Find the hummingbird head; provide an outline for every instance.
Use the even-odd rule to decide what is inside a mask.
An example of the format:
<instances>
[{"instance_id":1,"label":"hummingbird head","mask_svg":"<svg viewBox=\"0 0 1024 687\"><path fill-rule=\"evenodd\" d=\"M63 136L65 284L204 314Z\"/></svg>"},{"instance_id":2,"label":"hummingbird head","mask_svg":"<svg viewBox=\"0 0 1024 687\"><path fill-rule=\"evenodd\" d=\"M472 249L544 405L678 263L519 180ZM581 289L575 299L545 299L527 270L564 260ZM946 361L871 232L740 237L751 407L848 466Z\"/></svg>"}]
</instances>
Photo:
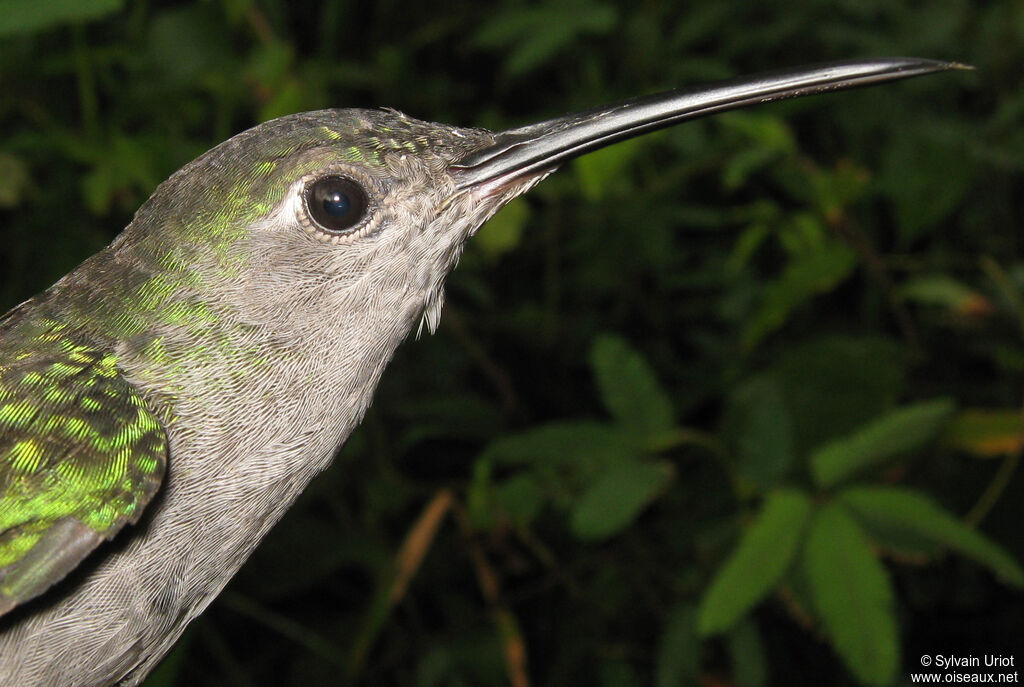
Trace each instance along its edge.
<instances>
[{"instance_id":1,"label":"hummingbird head","mask_svg":"<svg viewBox=\"0 0 1024 687\"><path fill-rule=\"evenodd\" d=\"M461 162L494 146L497 137L488 131L425 123L392 110L339 109L290 115L256 126L211 149L162 183L114 243L56 286L55 293L91 293L92 297L77 300L70 318L121 348L121 365L141 388L153 390L171 414L216 417L229 424L243 424L251 412L223 411L228 398L240 409L247 403L291 404L302 419L336 413L357 423L387 362L417 322L433 331L439 321L445 278L457 261L467 238L504 204L536 184L552 167L465 184ZM316 390L301 396L294 387Z\"/></svg>"},{"instance_id":2,"label":"hummingbird head","mask_svg":"<svg viewBox=\"0 0 1024 687\"><path fill-rule=\"evenodd\" d=\"M222 301L227 299L242 320L283 333L291 331L309 337L311 328L323 329L329 320L360 314L404 323L404 331L421 316L431 331L437 324L444 278L455 264L466 239L508 200L528 189L547 172L536 172L497 186L458 188L453 167L458 161L495 143L488 131L426 123L391 110L346 109L311 112L284 117L257 126L212 149L168 179L140 211L114 247L146 252L160 267L153 272L180 271Z\"/></svg>"},{"instance_id":3,"label":"hummingbird head","mask_svg":"<svg viewBox=\"0 0 1024 687\"><path fill-rule=\"evenodd\" d=\"M278 389L288 376L301 376L304 385L342 387L360 408L347 416L358 420L380 372L418 319L432 331L438 322L444 282L468 238L503 205L532 186L566 160L614 142L689 119L745 105L924 74L957 66L928 60L895 58L828 64L640 98L497 133L426 123L392 110L326 110L288 116L259 125L215 147L164 181L112 246L56 286L54 293L91 293L71 315L77 321L95 321L97 333L123 343L143 386L166 388L209 385L211 367L221 371L223 385L251 394L260 385L238 382L236 370L255 360L267 361L266 389Z\"/></svg>"},{"instance_id":4,"label":"hummingbird head","mask_svg":"<svg viewBox=\"0 0 1024 687\"><path fill-rule=\"evenodd\" d=\"M222 303L227 302L242 321L308 337L341 315L399 323L396 327L371 326L405 333L420 316L431 331L438 321L444 279L455 264L467 238L505 203L533 186L565 160L622 139L699 116L759 102L901 78L951 68L948 63L898 58L825 65L656 95L562 117L498 133L422 122L392 110L326 110L282 117L243 132L190 163L161 185L115 244L114 250L135 247L146 255L158 282L171 272L186 276L176 284L188 283ZM149 288L154 299L172 292L159 283Z\"/></svg>"}]
</instances>

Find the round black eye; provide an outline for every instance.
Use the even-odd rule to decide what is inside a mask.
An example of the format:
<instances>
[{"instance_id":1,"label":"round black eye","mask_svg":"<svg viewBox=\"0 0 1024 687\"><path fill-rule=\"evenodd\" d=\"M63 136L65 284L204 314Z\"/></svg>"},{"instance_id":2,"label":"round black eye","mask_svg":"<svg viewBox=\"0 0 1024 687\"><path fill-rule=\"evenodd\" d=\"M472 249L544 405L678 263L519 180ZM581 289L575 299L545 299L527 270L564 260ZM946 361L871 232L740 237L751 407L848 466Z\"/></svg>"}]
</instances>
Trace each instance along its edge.
<instances>
[{"instance_id":1,"label":"round black eye","mask_svg":"<svg viewBox=\"0 0 1024 687\"><path fill-rule=\"evenodd\" d=\"M357 224L364 216L367 206L366 194L357 183L345 177L337 176L325 176L308 185L305 191L305 203L309 217L321 228L332 233L345 232Z\"/></svg>"}]
</instances>

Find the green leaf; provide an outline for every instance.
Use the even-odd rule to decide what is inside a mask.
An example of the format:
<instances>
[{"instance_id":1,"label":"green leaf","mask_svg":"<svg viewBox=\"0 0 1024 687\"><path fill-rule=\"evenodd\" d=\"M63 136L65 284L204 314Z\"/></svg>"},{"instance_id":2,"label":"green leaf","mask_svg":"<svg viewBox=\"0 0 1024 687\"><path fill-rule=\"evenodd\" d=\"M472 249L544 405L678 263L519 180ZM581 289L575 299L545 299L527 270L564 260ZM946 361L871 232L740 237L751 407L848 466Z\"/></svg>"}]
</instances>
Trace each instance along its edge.
<instances>
[{"instance_id":1,"label":"green leaf","mask_svg":"<svg viewBox=\"0 0 1024 687\"><path fill-rule=\"evenodd\" d=\"M793 153L797 151L797 144L790 125L783 119L776 115L747 111L732 111L717 118L717 122L725 129L739 133L751 144L782 153Z\"/></svg>"},{"instance_id":2,"label":"green leaf","mask_svg":"<svg viewBox=\"0 0 1024 687\"><path fill-rule=\"evenodd\" d=\"M645 137L629 139L595 151L573 161L573 170L579 182L582 194L587 201L596 202L606 198L609 194L613 195L622 188L623 172L640 153L644 145L651 142Z\"/></svg>"},{"instance_id":3,"label":"green leaf","mask_svg":"<svg viewBox=\"0 0 1024 687\"><path fill-rule=\"evenodd\" d=\"M870 526L905 532L953 550L987 567L1008 584L1017 587L1024 587L1024 570L1004 549L984 535L969 527L953 515L936 504L926 495L909 489L897 487L851 487L840 494L839 498L854 511L858 518Z\"/></svg>"},{"instance_id":4,"label":"green leaf","mask_svg":"<svg viewBox=\"0 0 1024 687\"><path fill-rule=\"evenodd\" d=\"M810 462L816 483L823 488L831 488L864 468L878 464L895 456L921 447L935 436L954 410L954 403L948 399L938 399L897 409L890 412L846 437L830 442L819 448L810 456Z\"/></svg>"},{"instance_id":5,"label":"green leaf","mask_svg":"<svg viewBox=\"0 0 1024 687\"><path fill-rule=\"evenodd\" d=\"M774 162L784 155L792 154L796 147L792 131L787 123L778 116L746 112L730 112L716 119L721 128L739 133L744 139L741 146L729 156L722 172L722 182L724 187L731 191L742 187L749 179L752 174Z\"/></svg>"},{"instance_id":6,"label":"green leaf","mask_svg":"<svg viewBox=\"0 0 1024 687\"><path fill-rule=\"evenodd\" d=\"M259 45L247 58L245 69L245 76L263 88L270 90L284 81L288 78L296 62L295 51L291 44L280 40L275 39Z\"/></svg>"},{"instance_id":7,"label":"green leaf","mask_svg":"<svg viewBox=\"0 0 1024 687\"><path fill-rule=\"evenodd\" d=\"M769 147L755 146L738 151L730 156L727 163L722 172L722 186L729 191L735 191L743 187L749 180L750 176L777 160L780 152Z\"/></svg>"},{"instance_id":8,"label":"green leaf","mask_svg":"<svg viewBox=\"0 0 1024 687\"><path fill-rule=\"evenodd\" d=\"M289 79L280 83L271 91L272 95L260 108L257 117L260 121L265 121L309 108L306 92L300 82L294 79Z\"/></svg>"},{"instance_id":9,"label":"green leaf","mask_svg":"<svg viewBox=\"0 0 1024 687\"><path fill-rule=\"evenodd\" d=\"M856 254L844 244L832 241L820 249L794 258L786 267L780 277L766 286L762 304L742 334L742 342L745 350L751 350L765 337L783 325L792 311L816 295L830 291L847 278L856 266Z\"/></svg>"},{"instance_id":10,"label":"green leaf","mask_svg":"<svg viewBox=\"0 0 1024 687\"><path fill-rule=\"evenodd\" d=\"M795 258L800 259L810 257L835 244L828 227L819 213L810 211L801 211L786 214L775 229L777 239L791 259Z\"/></svg>"},{"instance_id":11,"label":"green leaf","mask_svg":"<svg viewBox=\"0 0 1024 687\"><path fill-rule=\"evenodd\" d=\"M485 529L493 529L497 521L495 502L495 489L493 477L493 465L491 461L484 459L478 459L473 463L472 477L466 489L466 509L469 522L474 528Z\"/></svg>"},{"instance_id":12,"label":"green leaf","mask_svg":"<svg viewBox=\"0 0 1024 687\"><path fill-rule=\"evenodd\" d=\"M733 243L733 248L726 264L726 271L730 277L736 277L746 270L756 252L771 235L772 231L769 224L762 219L758 219L750 223L739 235Z\"/></svg>"},{"instance_id":13,"label":"green leaf","mask_svg":"<svg viewBox=\"0 0 1024 687\"><path fill-rule=\"evenodd\" d=\"M0 0L0 36L41 31L62 23L92 20L120 10L123 4L123 0Z\"/></svg>"},{"instance_id":14,"label":"green leaf","mask_svg":"<svg viewBox=\"0 0 1024 687\"><path fill-rule=\"evenodd\" d=\"M546 465L584 461L597 468L633 456L635 451L635 443L617 427L597 422L566 422L548 424L516 434L503 437L493 442L485 449L479 458L505 464L542 464Z\"/></svg>"},{"instance_id":15,"label":"green leaf","mask_svg":"<svg viewBox=\"0 0 1024 687\"><path fill-rule=\"evenodd\" d=\"M478 46L500 50L505 57L504 69L507 74L513 76L525 74L552 59L554 55L562 49L575 43L579 35L610 32L615 26L616 14L615 9L605 4L578 2L566 2L535 7L515 6L492 14L489 20L474 33L473 42Z\"/></svg>"},{"instance_id":16,"label":"green leaf","mask_svg":"<svg viewBox=\"0 0 1024 687\"><path fill-rule=\"evenodd\" d=\"M907 281L896 290L895 295L903 300L917 303L942 306L950 310L961 310L965 308L971 303L984 298L979 292L960 281L946 275L938 274L918 277Z\"/></svg>"},{"instance_id":17,"label":"green leaf","mask_svg":"<svg viewBox=\"0 0 1024 687\"><path fill-rule=\"evenodd\" d=\"M942 443L984 458L1004 455L1010 455L1020 450L1024 444L1024 416L1018 408L1002 410L970 409L962 411L947 425L942 437Z\"/></svg>"},{"instance_id":18,"label":"green leaf","mask_svg":"<svg viewBox=\"0 0 1024 687\"><path fill-rule=\"evenodd\" d=\"M814 603L835 649L851 672L862 682L871 685L889 685L893 681L899 662L899 650L891 584L884 568L872 551L868 540L858 525L840 505L831 504L819 510L810 526L804 550L804 565Z\"/></svg>"},{"instance_id":19,"label":"green leaf","mask_svg":"<svg viewBox=\"0 0 1024 687\"><path fill-rule=\"evenodd\" d=\"M705 636L727 631L745 614L770 593L786 571L794 557L812 508L811 500L802 492L791 489L779 489L768 494L758 516L741 537L739 543L715 575L700 603L698 626L700 634Z\"/></svg>"},{"instance_id":20,"label":"green leaf","mask_svg":"<svg viewBox=\"0 0 1024 687\"><path fill-rule=\"evenodd\" d=\"M655 671L655 687L697 687L699 683L700 642L696 632L695 609L691 603L682 603L675 607L670 614L661 635Z\"/></svg>"},{"instance_id":21,"label":"green leaf","mask_svg":"<svg viewBox=\"0 0 1024 687\"><path fill-rule=\"evenodd\" d=\"M416 399L393 405L396 416L401 418L402 431L392 438L395 452L405 452L413 449L421 442L439 439L449 440L455 438L460 440L477 441L489 439L499 434L500 422L498 411L486 400L473 393L446 393L417 395Z\"/></svg>"},{"instance_id":22,"label":"green leaf","mask_svg":"<svg viewBox=\"0 0 1024 687\"><path fill-rule=\"evenodd\" d=\"M670 430L673 426L673 411L670 400L662 389L650 367L640 354L621 338L609 335L603 335L596 338L590 352L590 360L605 405L619 423L642 436L652 437Z\"/></svg>"},{"instance_id":23,"label":"green leaf","mask_svg":"<svg viewBox=\"0 0 1024 687\"><path fill-rule=\"evenodd\" d=\"M632 463L639 454L636 437L613 425L591 422L554 423L499 439L491 444L481 453L478 460L497 465L520 465L526 467L537 480L545 495L557 509L566 510L577 507L581 492L592 489L594 482L608 471L625 463Z\"/></svg>"},{"instance_id":24,"label":"green leaf","mask_svg":"<svg viewBox=\"0 0 1024 687\"><path fill-rule=\"evenodd\" d=\"M82 192L89 209L96 214L107 213L115 201L142 197L159 183L160 177L154 168L152 151L148 147L149 140L116 134L95 151L94 167L82 179Z\"/></svg>"},{"instance_id":25,"label":"green leaf","mask_svg":"<svg viewBox=\"0 0 1024 687\"><path fill-rule=\"evenodd\" d=\"M827 440L845 435L893 407L903 388L905 373L904 354L900 347L890 340L874 337L852 338L828 336L789 348L770 370L776 377L791 418L795 453L800 457Z\"/></svg>"},{"instance_id":26,"label":"green leaf","mask_svg":"<svg viewBox=\"0 0 1024 687\"><path fill-rule=\"evenodd\" d=\"M0 208L13 208L20 204L32 182L29 166L19 157L4 151L0 149L0 178L4 181L0 186Z\"/></svg>"},{"instance_id":27,"label":"green leaf","mask_svg":"<svg viewBox=\"0 0 1024 687\"><path fill-rule=\"evenodd\" d=\"M232 54L224 38L216 7L206 3L164 9L155 15L150 25L145 45L153 70L163 76L167 82L194 87L205 75L234 66Z\"/></svg>"},{"instance_id":28,"label":"green leaf","mask_svg":"<svg viewBox=\"0 0 1024 687\"><path fill-rule=\"evenodd\" d=\"M765 649L757 628L752 619L748 616L736 624L728 635L728 648L733 668L733 681L736 687L761 687L766 684L768 671Z\"/></svg>"},{"instance_id":29,"label":"green leaf","mask_svg":"<svg viewBox=\"0 0 1024 687\"><path fill-rule=\"evenodd\" d=\"M868 170L850 163L849 159L845 159L832 168L807 167L806 176L809 183L806 187L811 191L813 200L827 220L832 224L842 219L845 208L860 199L864 194L872 175Z\"/></svg>"},{"instance_id":30,"label":"green leaf","mask_svg":"<svg viewBox=\"0 0 1024 687\"><path fill-rule=\"evenodd\" d=\"M544 496L536 478L531 473L522 473L513 476L499 484L495 490L495 499L512 523L521 527L529 526L539 513L544 505Z\"/></svg>"},{"instance_id":31,"label":"green leaf","mask_svg":"<svg viewBox=\"0 0 1024 687\"><path fill-rule=\"evenodd\" d=\"M896 136L885 145L884 167L878 182L895 205L899 236L903 247L932 229L955 209L971 186L974 171L969 159L960 154L953 145L928 145L929 136L919 133L915 135ZM933 193L938 186L944 191L940 194Z\"/></svg>"},{"instance_id":32,"label":"green leaf","mask_svg":"<svg viewBox=\"0 0 1024 687\"><path fill-rule=\"evenodd\" d=\"M482 253L489 258L496 258L514 249L519 245L523 230L530 218L530 212L529 205L521 197L510 202L502 208L489 220L469 245L469 250Z\"/></svg>"},{"instance_id":33,"label":"green leaf","mask_svg":"<svg viewBox=\"0 0 1024 687\"><path fill-rule=\"evenodd\" d=\"M613 467L597 477L576 503L571 513L570 526L573 533L581 540L597 540L613 536L631 525L643 509L663 491L674 476L674 466L666 461L653 462L634 460Z\"/></svg>"},{"instance_id":34,"label":"green leaf","mask_svg":"<svg viewBox=\"0 0 1024 687\"><path fill-rule=\"evenodd\" d=\"M759 375L738 386L730 397L724 416L721 435L736 457L737 466L742 476L763 487L770 487L782 478L794 463L795 453L793 444L791 412L785 402L776 374L767 373Z\"/></svg>"}]
</instances>

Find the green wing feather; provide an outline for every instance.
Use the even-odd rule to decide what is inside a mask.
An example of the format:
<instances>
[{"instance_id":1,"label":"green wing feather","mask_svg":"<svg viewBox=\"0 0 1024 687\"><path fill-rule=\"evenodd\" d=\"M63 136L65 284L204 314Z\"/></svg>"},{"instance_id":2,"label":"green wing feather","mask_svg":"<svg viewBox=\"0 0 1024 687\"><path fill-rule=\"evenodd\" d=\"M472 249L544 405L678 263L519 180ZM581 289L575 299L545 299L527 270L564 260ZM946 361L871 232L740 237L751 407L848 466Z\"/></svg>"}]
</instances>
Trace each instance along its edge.
<instances>
[{"instance_id":1,"label":"green wing feather","mask_svg":"<svg viewBox=\"0 0 1024 687\"><path fill-rule=\"evenodd\" d=\"M0 615L38 595L65 576L101 542L113 538L127 522L135 523L161 484L166 465L167 443L164 428L135 388L118 372L115 356L69 338L60 323L50 321L27 336L18 336L19 345L12 344L10 328L0 343Z\"/></svg>"}]
</instances>

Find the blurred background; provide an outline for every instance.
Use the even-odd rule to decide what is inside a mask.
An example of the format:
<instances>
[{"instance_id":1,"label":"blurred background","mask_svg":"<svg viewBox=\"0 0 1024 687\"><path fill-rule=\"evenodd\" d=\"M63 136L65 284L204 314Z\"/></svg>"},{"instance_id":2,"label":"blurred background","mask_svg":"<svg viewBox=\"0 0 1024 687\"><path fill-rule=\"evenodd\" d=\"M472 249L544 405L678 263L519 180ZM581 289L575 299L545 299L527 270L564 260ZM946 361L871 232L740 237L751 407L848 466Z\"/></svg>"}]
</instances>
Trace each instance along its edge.
<instances>
[{"instance_id":1,"label":"blurred background","mask_svg":"<svg viewBox=\"0 0 1024 687\"><path fill-rule=\"evenodd\" d=\"M1022 421L1024 351L1024 2L870 0L790 3L575 0L424 3L260 0L154 1L0 0L0 312L43 289L112 239L161 180L210 146L266 118L323 107L394 107L418 118L497 129L641 94L803 63L880 55L909 55L970 62L977 69L739 111L666 130L581 158L506 208L474 239L451 278L440 331L402 346L362 427L146 685L713 686L908 684L923 654L1024 657Z\"/></svg>"}]
</instances>

